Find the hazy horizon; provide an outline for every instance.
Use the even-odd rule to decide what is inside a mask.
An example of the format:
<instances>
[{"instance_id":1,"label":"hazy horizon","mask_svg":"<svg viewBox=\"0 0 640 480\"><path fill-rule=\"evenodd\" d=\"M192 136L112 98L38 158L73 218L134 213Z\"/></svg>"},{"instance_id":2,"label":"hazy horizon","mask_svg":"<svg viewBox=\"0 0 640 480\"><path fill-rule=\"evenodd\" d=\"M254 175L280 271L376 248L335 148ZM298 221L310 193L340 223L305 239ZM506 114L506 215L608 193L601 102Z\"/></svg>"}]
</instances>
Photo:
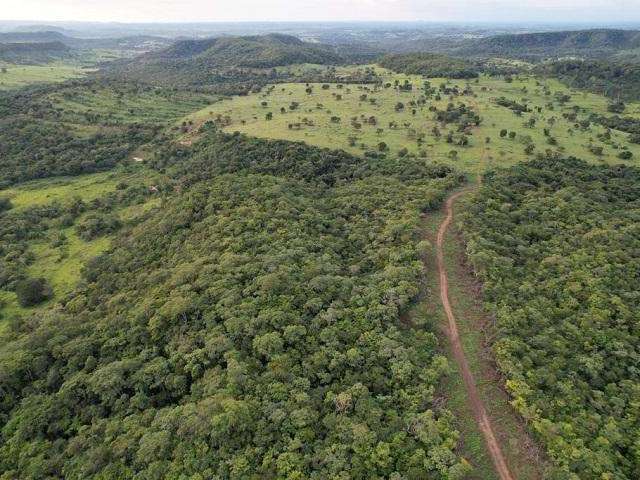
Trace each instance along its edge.
<instances>
[{"instance_id":1,"label":"hazy horizon","mask_svg":"<svg viewBox=\"0 0 640 480\"><path fill-rule=\"evenodd\" d=\"M172 0L160 0L153 2L142 0L23 0L4 9L2 21L46 23L51 22L152 23L305 22L392 22L469 23L592 23L597 24L620 23L632 23L640 21L640 3L635 0L592 0L587 8L580 0L530 0L524 3L514 0L432 0L427 5L418 0L303 0L293 3L286 0L276 0L268 2L253 0L239 0L232 2L197 0L176 1Z\"/></svg>"}]
</instances>

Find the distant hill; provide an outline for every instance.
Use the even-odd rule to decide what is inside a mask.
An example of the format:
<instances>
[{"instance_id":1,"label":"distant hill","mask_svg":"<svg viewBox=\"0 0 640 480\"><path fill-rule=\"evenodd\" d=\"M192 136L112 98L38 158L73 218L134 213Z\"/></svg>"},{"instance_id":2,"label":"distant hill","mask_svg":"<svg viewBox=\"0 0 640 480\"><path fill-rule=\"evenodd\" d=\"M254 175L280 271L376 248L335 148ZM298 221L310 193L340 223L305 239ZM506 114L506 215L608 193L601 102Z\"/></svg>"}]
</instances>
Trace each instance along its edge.
<instances>
[{"instance_id":1,"label":"distant hill","mask_svg":"<svg viewBox=\"0 0 640 480\"><path fill-rule=\"evenodd\" d=\"M600 29L590 30L500 35L466 42L462 45L454 48L454 53L465 56L479 56L488 57L497 56L514 57L531 60L572 56L595 58L616 55L629 50L640 48L640 31L630 30Z\"/></svg>"},{"instance_id":2,"label":"distant hill","mask_svg":"<svg viewBox=\"0 0 640 480\"><path fill-rule=\"evenodd\" d=\"M54 41L52 42L30 43L0 43L0 60L9 63L23 64L44 63L69 57L72 55L72 49L60 42Z\"/></svg>"},{"instance_id":3,"label":"distant hill","mask_svg":"<svg viewBox=\"0 0 640 480\"><path fill-rule=\"evenodd\" d=\"M335 47L306 42L292 36L279 34L269 34L261 36L221 37L198 40L182 40L165 49L149 53L113 66L112 71L128 78L156 83L183 84L209 84L218 76L231 69L268 69L273 67L307 63L322 64L344 64L345 58L336 52Z\"/></svg>"},{"instance_id":4,"label":"distant hill","mask_svg":"<svg viewBox=\"0 0 640 480\"><path fill-rule=\"evenodd\" d=\"M261 36L223 37L199 40L183 40L164 50L150 54L142 60L147 62L160 61L191 61L204 65L219 67L271 68L277 66L306 63L328 64L342 62L342 58L330 47L318 44L308 43L292 36L279 34L270 34Z\"/></svg>"},{"instance_id":5,"label":"distant hill","mask_svg":"<svg viewBox=\"0 0 640 480\"><path fill-rule=\"evenodd\" d=\"M0 43L32 43L55 42L59 42L69 46L69 41L73 41L74 44L77 39L67 36L58 31L16 31L12 32L0 33Z\"/></svg>"},{"instance_id":6,"label":"distant hill","mask_svg":"<svg viewBox=\"0 0 640 480\"><path fill-rule=\"evenodd\" d=\"M117 38L78 38L67 35L58 31L48 31L20 31L0 33L0 43L31 43L58 42L75 49L109 49L147 51L164 47L171 44L171 40L161 37L140 35Z\"/></svg>"}]
</instances>

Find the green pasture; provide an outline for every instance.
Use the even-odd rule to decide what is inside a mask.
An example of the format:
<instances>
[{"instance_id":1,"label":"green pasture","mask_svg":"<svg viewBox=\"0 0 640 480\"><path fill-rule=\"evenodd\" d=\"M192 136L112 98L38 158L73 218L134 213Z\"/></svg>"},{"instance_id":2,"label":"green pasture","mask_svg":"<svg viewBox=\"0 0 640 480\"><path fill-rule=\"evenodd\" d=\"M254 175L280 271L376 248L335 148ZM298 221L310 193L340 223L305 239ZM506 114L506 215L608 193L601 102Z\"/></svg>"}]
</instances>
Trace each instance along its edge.
<instances>
[{"instance_id":1,"label":"green pasture","mask_svg":"<svg viewBox=\"0 0 640 480\"><path fill-rule=\"evenodd\" d=\"M399 75L377 68L385 82L393 85L389 88L366 85L331 84L328 89L320 84L289 83L272 85L255 94L228 98L209 106L183 119L197 124L209 120L217 121L228 132L238 131L252 136L300 141L322 147L339 148L358 154L377 149L382 141L388 146L390 154L396 154L405 147L410 154L421 155L431 160L455 165L468 173L479 174L490 166L515 164L548 149L595 162L620 163L617 157L623 145L635 154L628 163L635 163L640 157L640 146L629 144L627 134L613 131L611 140L604 144L596 137L606 130L594 124L584 130L562 116L578 109L578 121L594 113L607 114L608 99L598 95L570 90L559 82L524 76L508 82L501 78L482 77L477 81L434 79L426 80L418 76ZM456 131L457 124L443 125L434 120L434 113L429 108L446 109L449 103L472 105L483 119L480 126L473 129L470 144L464 147L447 143L446 136L449 131ZM462 92L468 84L474 95L442 96L440 100L429 99L425 106L409 106L420 98L426 81L436 88L445 83L449 87L458 86ZM528 105L532 112L518 116L509 109L495 104L495 98L503 97ZM405 92L392 87L396 80L401 84L408 80L413 86L413 91ZM632 104L627 107L626 115L640 115L640 105ZM517 132L514 139L499 137L502 129ZM558 145L550 145L542 129L547 128ZM571 99L562 105L557 99L558 93L571 95ZM592 145L604 147L602 155L596 155L589 150ZM531 142L536 149L527 156L524 149ZM537 122L532 129L525 125L532 117ZM443 135L438 138L432 133L435 126ZM403 103L404 109L396 109L397 103ZM423 135L424 142L421 146L417 139ZM368 122L371 117L375 117L375 125ZM299 105L292 110L295 101ZM545 94L545 85L550 94Z\"/></svg>"}]
</instances>

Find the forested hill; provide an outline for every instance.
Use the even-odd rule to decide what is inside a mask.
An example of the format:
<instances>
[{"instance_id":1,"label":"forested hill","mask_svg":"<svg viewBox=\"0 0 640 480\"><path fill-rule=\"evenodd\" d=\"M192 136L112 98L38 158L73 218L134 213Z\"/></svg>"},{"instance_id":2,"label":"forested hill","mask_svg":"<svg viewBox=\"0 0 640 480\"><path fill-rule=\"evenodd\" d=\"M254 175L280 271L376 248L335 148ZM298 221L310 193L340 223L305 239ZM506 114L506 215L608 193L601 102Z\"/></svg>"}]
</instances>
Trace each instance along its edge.
<instances>
[{"instance_id":1,"label":"forested hill","mask_svg":"<svg viewBox=\"0 0 640 480\"><path fill-rule=\"evenodd\" d=\"M57 41L52 42L32 43L0 43L0 61L21 64L44 63L68 57L73 54L72 49L62 43Z\"/></svg>"},{"instance_id":2,"label":"forested hill","mask_svg":"<svg viewBox=\"0 0 640 480\"><path fill-rule=\"evenodd\" d=\"M92 49L121 49L147 51L157 48L170 45L172 43L169 39L161 37L145 35L137 35L114 38L80 38L74 37L55 31L36 31L34 32L10 32L0 33L0 43L40 44L53 43L60 43L70 48L83 50Z\"/></svg>"},{"instance_id":3,"label":"forested hill","mask_svg":"<svg viewBox=\"0 0 640 480\"><path fill-rule=\"evenodd\" d=\"M225 37L197 40L182 40L165 49L140 56L130 61L115 65L112 71L131 79L160 83L187 84L200 84L214 81L215 75L230 69L261 69L305 63L324 64L339 64L344 62L343 57L335 52L334 47L304 42L293 36L278 34L270 34L261 36Z\"/></svg>"},{"instance_id":4,"label":"forested hill","mask_svg":"<svg viewBox=\"0 0 640 480\"><path fill-rule=\"evenodd\" d=\"M69 37L60 32L54 31L34 31L32 32L0 32L0 43L32 43L55 42L59 42L67 44L71 37Z\"/></svg>"},{"instance_id":5,"label":"forested hill","mask_svg":"<svg viewBox=\"0 0 640 480\"><path fill-rule=\"evenodd\" d=\"M92 261L84 270L84 285L57 308L13 325L1 335L0 478L260 478L264 479L387 478L459 480L470 470L455 452L458 439L451 416L436 399L436 385L449 368L427 319L404 324L400 319L418 293L423 271L420 214L435 207L462 178L449 168L414 159L367 159L282 141L257 140L212 132L191 147L163 147L151 164L168 175L167 183L158 184L164 203L114 240L112 251Z\"/></svg>"},{"instance_id":6,"label":"forested hill","mask_svg":"<svg viewBox=\"0 0 640 480\"><path fill-rule=\"evenodd\" d=\"M469 42L466 46L456 49L456 53L461 55L482 56L495 56L518 57L531 60L567 56L604 57L617 54L623 51L636 49L640 47L640 31L630 30L599 29L591 30L536 33L499 35Z\"/></svg>"}]
</instances>

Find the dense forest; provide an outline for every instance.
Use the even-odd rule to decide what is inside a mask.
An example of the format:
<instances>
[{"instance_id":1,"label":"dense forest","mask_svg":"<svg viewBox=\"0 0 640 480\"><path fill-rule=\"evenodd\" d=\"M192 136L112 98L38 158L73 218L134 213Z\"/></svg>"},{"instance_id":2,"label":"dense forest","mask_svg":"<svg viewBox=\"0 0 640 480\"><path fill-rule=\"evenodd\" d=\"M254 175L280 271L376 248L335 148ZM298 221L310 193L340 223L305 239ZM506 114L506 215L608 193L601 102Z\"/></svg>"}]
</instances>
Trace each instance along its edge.
<instances>
[{"instance_id":1,"label":"dense forest","mask_svg":"<svg viewBox=\"0 0 640 480\"><path fill-rule=\"evenodd\" d=\"M640 298L637 287L640 274L640 169L629 167L594 166L575 159L544 159L487 174L483 186L470 204L463 223L471 261L484 286L485 299L496 313L497 338L493 347L499 367L506 377L514 405L535 431L559 470L555 478L566 479L635 479L640 475L640 411L637 404L640 393Z\"/></svg>"},{"instance_id":2,"label":"dense forest","mask_svg":"<svg viewBox=\"0 0 640 480\"><path fill-rule=\"evenodd\" d=\"M151 140L157 131L155 128L135 124L113 129L105 129L89 135L78 134L70 127L54 122L46 122L34 123L31 118L19 117L0 118L0 156L4 159L0 164L0 186L6 186L19 181L62 175L76 175L104 170L112 168L119 162L128 157L136 147Z\"/></svg>"},{"instance_id":3,"label":"dense forest","mask_svg":"<svg viewBox=\"0 0 640 480\"><path fill-rule=\"evenodd\" d=\"M444 55L427 53L413 53L409 54L404 54L388 55L381 58L378 63L382 66L398 73L413 74L422 75L428 77L440 78L440 77L456 79L475 78L478 76L477 68L471 63L465 60Z\"/></svg>"},{"instance_id":4,"label":"dense forest","mask_svg":"<svg viewBox=\"0 0 640 480\"><path fill-rule=\"evenodd\" d=\"M458 440L450 414L434 401L435 385L448 368L430 324L404 324L399 320L417 294L423 268L418 231L420 213L435 208L462 177L446 167L427 165L418 160L361 159L345 154L287 142L254 140L237 135L221 135L209 124L203 138L191 147L171 145L160 148L152 166L166 173L163 207L148 214L140 224L122 229L111 251L85 266L84 285L58 308L12 324L0 355L0 376L2 380L0 468L4 478L231 478L430 478L461 479L469 467L454 454Z\"/></svg>"}]
</instances>

